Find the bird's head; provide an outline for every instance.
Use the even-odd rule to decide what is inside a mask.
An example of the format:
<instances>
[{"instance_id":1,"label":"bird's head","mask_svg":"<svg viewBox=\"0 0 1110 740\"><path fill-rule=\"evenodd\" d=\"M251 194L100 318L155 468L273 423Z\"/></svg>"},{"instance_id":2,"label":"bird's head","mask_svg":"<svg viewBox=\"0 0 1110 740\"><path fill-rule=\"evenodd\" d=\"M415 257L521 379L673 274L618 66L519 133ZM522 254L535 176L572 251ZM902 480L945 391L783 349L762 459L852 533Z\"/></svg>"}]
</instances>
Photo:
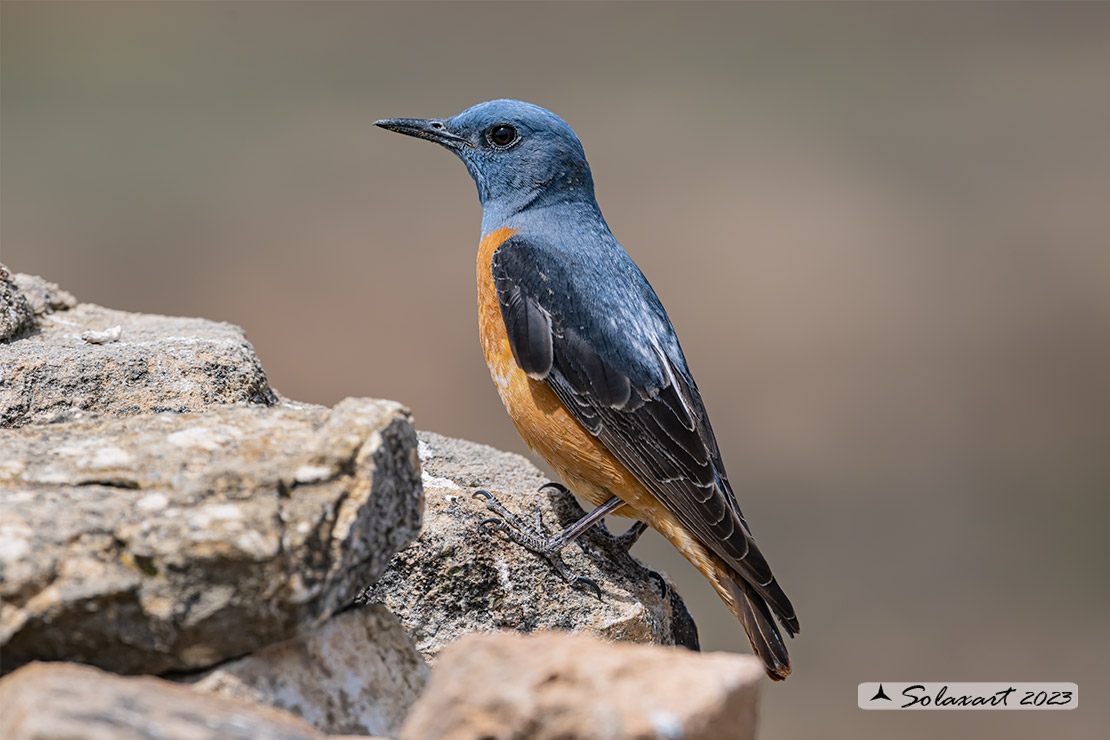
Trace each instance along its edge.
<instances>
[{"instance_id":1,"label":"bird's head","mask_svg":"<svg viewBox=\"0 0 1110 740\"><path fill-rule=\"evenodd\" d=\"M582 201L593 204L593 181L582 146L573 130L560 118L544 108L525 102L505 99L480 103L451 118L427 119L399 118L378 120L374 125L404 134L434 141L449 149L462 159L477 185L479 196L484 208L514 213L535 204L556 201Z\"/></svg>"}]
</instances>

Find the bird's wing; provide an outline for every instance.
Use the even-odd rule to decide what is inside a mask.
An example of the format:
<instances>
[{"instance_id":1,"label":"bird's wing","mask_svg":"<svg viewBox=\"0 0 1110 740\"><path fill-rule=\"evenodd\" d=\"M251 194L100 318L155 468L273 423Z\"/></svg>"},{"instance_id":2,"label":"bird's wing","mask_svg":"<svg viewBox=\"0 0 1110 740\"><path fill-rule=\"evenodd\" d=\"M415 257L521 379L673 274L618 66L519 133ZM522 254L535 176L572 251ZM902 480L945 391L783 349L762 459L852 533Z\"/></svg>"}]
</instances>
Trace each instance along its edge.
<instances>
[{"instance_id":1,"label":"bird's wing","mask_svg":"<svg viewBox=\"0 0 1110 740\"><path fill-rule=\"evenodd\" d=\"M612 453L698 540L732 567L765 600L791 635L799 630L794 610L753 540L725 474L720 453L702 401L661 304L643 276L623 251L590 255L602 264L576 264L517 234L494 252L491 270L514 359L529 376L547 383L574 417Z\"/></svg>"}]
</instances>

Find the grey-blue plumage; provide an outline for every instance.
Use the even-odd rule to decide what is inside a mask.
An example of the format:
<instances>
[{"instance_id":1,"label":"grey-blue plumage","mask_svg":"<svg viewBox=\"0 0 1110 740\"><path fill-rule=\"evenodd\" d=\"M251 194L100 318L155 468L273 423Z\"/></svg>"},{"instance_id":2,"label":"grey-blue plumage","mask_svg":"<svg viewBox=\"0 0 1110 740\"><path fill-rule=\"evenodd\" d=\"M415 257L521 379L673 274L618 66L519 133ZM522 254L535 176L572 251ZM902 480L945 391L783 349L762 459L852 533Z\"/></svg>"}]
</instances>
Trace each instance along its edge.
<instances>
[{"instance_id":1,"label":"grey-blue plumage","mask_svg":"<svg viewBox=\"0 0 1110 740\"><path fill-rule=\"evenodd\" d=\"M478 105L447 119L389 119L377 125L438 142L460 156L475 181L483 208L483 235L505 228L512 234L492 255L490 270L513 359L531 379L545 383L568 410L701 544L725 564L736 613L771 677L781 679L790 672L788 655L772 614L791 637L800 629L793 608L754 541L731 488L705 407L666 311L644 275L613 236L595 200L592 176L580 142L566 122L543 108L519 101L499 100Z\"/></svg>"}]
</instances>

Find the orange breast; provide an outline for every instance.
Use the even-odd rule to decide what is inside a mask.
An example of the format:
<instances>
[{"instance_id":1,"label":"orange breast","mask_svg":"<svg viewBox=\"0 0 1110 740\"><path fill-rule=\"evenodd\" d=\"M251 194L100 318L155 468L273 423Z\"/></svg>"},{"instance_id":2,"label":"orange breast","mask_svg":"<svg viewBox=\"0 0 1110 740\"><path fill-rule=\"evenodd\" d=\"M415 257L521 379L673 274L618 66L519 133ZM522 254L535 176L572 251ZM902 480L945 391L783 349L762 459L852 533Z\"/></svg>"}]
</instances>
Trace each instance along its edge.
<instances>
[{"instance_id":1,"label":"orange breast","mask_svg":"<svg viewBox=\"0 0 1110 740\"><path fill-rule=\"evenodd\" d=\"M477 262L479 330L486 361L501 398L516 428L529 447L543 458L572 490L596 506L616 495L628 504L614 513L644 521L662 534L711 581L725 601L731 604L731 596L720 579L713 576L717 567L714 556L681 525L672 513L662 506L640 481L570 414L546 383L529 378L520 368L513 357L501 314L492 277L491 263L494 252L517 231L503 227L488 234L481 241Z\"/></svg>"},{"instance_id":2,"label":"orange breast","mask_svg":"<svg viewBox=\"0 0 1110 740\"><path fill-rule=\"evenodd\" d=\"M647 492L619 461L569 413L546 383L529 378L520 368L513 357L501 315L491 271L492 254L516 231L504 227L486 235L481 241L477 263L479 332L486 361L502 401L519 433L528 445L555 469L571 489L595 505L600 505L616 494L631 504ZM618 513L624 516L637 516L623 507Z\"/></svg>"}]
</instances>

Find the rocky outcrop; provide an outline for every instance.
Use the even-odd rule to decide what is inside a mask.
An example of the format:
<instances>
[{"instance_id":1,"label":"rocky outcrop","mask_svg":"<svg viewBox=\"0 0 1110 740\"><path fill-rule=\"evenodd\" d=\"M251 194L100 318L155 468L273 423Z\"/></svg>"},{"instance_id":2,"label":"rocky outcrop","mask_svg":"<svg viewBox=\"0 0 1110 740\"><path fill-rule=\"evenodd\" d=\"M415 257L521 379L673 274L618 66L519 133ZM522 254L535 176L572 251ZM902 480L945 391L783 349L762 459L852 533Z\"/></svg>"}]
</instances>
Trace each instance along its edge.
<instances>
[{"instance_id":1,"label":"rocky outcrop","mask_svg":"<svg viewBox=\"0 0 1110 740\"><path fill-rule=\"evenodd\" d=\"M123 418L94 418L0 432L0 608L0 643L6 671L34 659L72 659L125 673L157 673L206 667L306 631L347 605L382 573L392 555L419 531L422 505L415 435L407 412L396 403L349 398L332 409L287 403L277 407L222 406L203 414L159 414Z\"/></svg>"},{"instance_id":2,"label":"rocky outcrop","mask_svg":"<svg viewBox=\"0 0 1110 740\"><path fill-rule=\"evenodd\" d=\"M223 697L207 695L157 678L124 678L86 666L71 664L32 664L0 680L0 736L8 740L212 740L323 740L324 736L307 723L288 713Z\"/></svg>"},{"instance_id":3,"label":"rocky outcrop","mask_svg":"<svg viewBox=\"0 0 1110 740\"><path fill-rule=\"evenodd\" d=\"M370 733L402 738L690 738L697 740L751 738L759 665L754 659L600 640L697 648L697 629L670 582L632 558L622 542L599 525L563 551L569 568L597 582L602 594L564 582L547 561L477 526L491 514L472 493L485 487L531 522L537 507L551 533L584 515L570 493L536 490L547 481L525 458L467 442L414 431L408 411L395 402L348 398L331 409L278 399L239 328L208 321L124 313L77 302L57 286L32 276L2 274L0 288L0 671L0 736L14 740L271 738L317 740ZM25 664L34 660L80 661L123 673L159 673L173 679L125 678L73 663Z\"/></svg>"},{"instance_id":4,"label":"rocky outcrop","mask_svg":"<svg viewBox=\"0 0 1110 740\"><path fill-rule=\"evenodd\" d=\"M700 654L670 648L609 644L587 636L549 633L526 636L506 634L466 636L445 650L434 671L427 691L401 730L401 740L507 740L518 737L533 740L749 740L754 737L758 690L764 672L755 658L722 653Z\"/></svg>"},{"instance_id":5,"label":"rocky outcrop","mask_svg":"<svg viewBox=\"0 0 1110 740\"><path fill-rule=\"evenodd\" d=\"M262 367L240 328L227 323L117 311L86 303L76 304L72 296L38 277L19 275L0 281L0 343L0 371L0 428L71 420L95 412L119 417L161 412L199 412L212 405L239 403L272 406L279 399L269 385Z\"/></svg>"},{"instance_id":6,"label":"rocky outcrop","mask_svg":"<svg viewBox=\"0 0 1110 740\"><path fill-rule=\"evenodd\" d=\"M423 529L415 543L396 555L384 577L359 600L364 603L380 601L397 614L423 654L432 662L443 647L468 632L558 630L587 632L612 640L698 648L697 630L680 597L665 577L652 571L631 556L601 524L563 550L563 558L573 571L597 581L602 591L600 600L592 590L566 583L545 559L497 536L479 533L477 523L492 515L472 494L479 486L496 494L504 505L531 521L538 506L546 526L554 533L585 514L570 494L554 490L537 491L547 480L526 458L482 445L428 433L419 434L426 505Z\"/></svg>"},{"instance_id":7,"label":"rocky outcrop","mask_svg":"<svg viewBox=\"0 0 1110 740\"><path fill-rule=\"evenodd\" d=\"M222 665L192 683L194 688L290 711L322 731L335 734L396 736L408 711L424 690L429 670L396 617L381 605L352 609L328 621L310 635L260 650L249 656Z\"/></svg>"},{"instance_id":8,"label":"rocky outcrop","mask_svg":"<svg viewBox=\"0 0 1110 740\"><path fill-rule=\"evenodd\" d=\"M35 312L25 296L16 283L13 276L4 265L0 263L0 342L5 342L31 332L37 327Z\"/></svg>"},{"instance_id":9,"label":"rocky outcrop","mask_svg":"<svg viewBox=\"0 0 1110 740\"><path fill-rule=\"evenodd\" d=\"M57 311L63 311L76 307L78 303L74 296L57 285L38 276L20 273L11 276L16 286L23 294L34 314L36 326L41 323L44 317Z\"/></svg>"}]
</instances>

